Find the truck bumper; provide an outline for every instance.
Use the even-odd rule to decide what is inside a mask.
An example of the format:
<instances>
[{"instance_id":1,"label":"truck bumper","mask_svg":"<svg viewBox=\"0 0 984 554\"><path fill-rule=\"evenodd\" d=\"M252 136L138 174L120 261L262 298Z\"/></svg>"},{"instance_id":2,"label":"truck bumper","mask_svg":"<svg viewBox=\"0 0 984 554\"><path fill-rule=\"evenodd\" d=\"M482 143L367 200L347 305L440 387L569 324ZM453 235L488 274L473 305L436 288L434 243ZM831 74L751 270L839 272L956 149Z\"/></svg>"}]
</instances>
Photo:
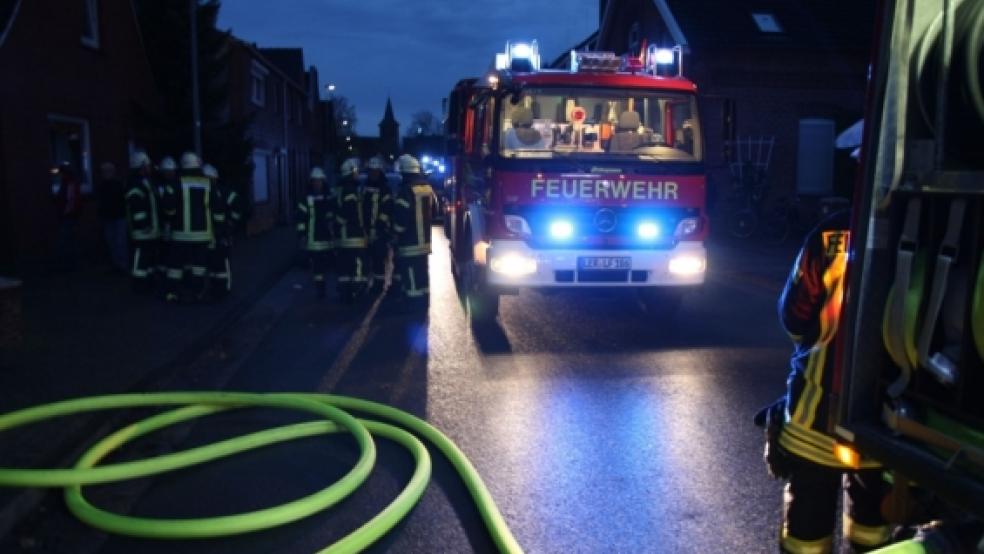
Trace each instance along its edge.
<instances>
[{"instance_id":1,"label":"truck bumper","mask_svg":"<svg viewBox=\"0 0 984 554\"><path fill-rule=\"evenodd\" d=\"M489 284L501 288L552 287L655 287L692 286L704 284L706 270L706 251L702 242L680 242L674 248L665 250L565 250L561 249L533 250L523 241L493 241L487 250L485 259ZM619 258L622 265L628 258L628 269L583 269L579 262L580 258Z\"/></svg>"}]
</instances>

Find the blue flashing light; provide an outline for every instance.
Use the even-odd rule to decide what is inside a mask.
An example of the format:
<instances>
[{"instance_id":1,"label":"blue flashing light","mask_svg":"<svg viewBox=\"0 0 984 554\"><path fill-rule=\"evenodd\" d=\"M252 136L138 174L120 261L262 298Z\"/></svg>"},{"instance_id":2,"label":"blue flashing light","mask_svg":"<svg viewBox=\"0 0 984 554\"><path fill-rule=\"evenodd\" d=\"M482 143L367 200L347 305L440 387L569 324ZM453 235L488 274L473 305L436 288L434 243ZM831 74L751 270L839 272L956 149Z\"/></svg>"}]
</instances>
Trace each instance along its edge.
<instances>
[{"instance_id":1,"label":"blue flashing light","mask_svg":"<svg viewBox=\"0 0 984 554\"><path fill-rule=\"evenodd\" d=\"M574 233L574 225L570 220L559 219L551 222L549 226L549 232L551 237L558 240L565 240L571 238Z\"/></svg>"},{"instance_id":2,"label":"blue flashing light","mask_svg":"<svg viewBox=\"0 0 984 554\"><path fill-rule=\"evenodd\" d=\"M524 43L516 43L511 45L511 55L513 59L530 59L533 53L532 49L530 44Z\"/></svg>"},{"instance_id":3,"label":"blue flashing light","mask_svg":"<svg viewBox=\"0 0 984 554\"><path fill-rule=\"evenodd\" d=\"M642 221L637 227L637 234L640 239L647 240L654 240L660 236L660 228L657 223L650 221Z\"/></svg>"},{"instance_id":4,"label":"blue flashing light","mask_svg":"<svg viewBox=\"0 0 984 554\"><path fill-rule=\"evenodd\" d=\"M422 164L426 164L430 163L431 159L431 157L430 156L425 154L421 158L421 162Z\"/></svg>"}]
</instances>

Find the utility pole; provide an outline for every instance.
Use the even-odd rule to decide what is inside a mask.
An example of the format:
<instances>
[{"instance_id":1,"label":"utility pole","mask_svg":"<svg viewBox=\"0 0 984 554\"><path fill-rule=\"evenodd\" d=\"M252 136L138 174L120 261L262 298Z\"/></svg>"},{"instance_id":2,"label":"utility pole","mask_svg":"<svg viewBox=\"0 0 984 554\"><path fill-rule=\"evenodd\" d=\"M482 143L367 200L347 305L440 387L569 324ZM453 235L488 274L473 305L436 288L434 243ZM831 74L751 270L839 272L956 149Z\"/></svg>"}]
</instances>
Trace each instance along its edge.
<instances>
[{"instance_id":1,"label":"utility pole","mask_svg":"<svg viewBox=\"0 0 984 554\"><path fill-rule=\"evenodd\" d=\"M202 154L201 119L200 108L198 57L197 6L199 0L189 0L190 20L191 65L192 91L193 125L193 129L194 149L200 158Z\"/></svg>"}]
</instances>

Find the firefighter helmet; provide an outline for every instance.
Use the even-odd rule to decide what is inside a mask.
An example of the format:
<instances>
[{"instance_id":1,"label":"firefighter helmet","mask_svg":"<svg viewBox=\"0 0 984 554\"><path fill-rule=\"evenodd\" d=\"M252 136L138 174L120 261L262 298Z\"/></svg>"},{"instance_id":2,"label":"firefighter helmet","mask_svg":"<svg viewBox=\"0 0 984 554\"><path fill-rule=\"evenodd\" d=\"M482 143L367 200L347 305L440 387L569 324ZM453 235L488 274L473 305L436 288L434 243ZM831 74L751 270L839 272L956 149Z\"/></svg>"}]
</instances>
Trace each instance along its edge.
<instances>
[{"instance_id":1,"label":"firefighter helmet","mask_svg":"<svg viewBox=\"0 0 984 554\"><path fill-rule=\"evenodd\" d=\"M177 165L173 157L167 156L162 159L159 166L160 170L165 171L177 171Z\"/></svg>"},{"instance_id":2,"label":"firefighter helmet","mask_svg":"<svg viewBox=\"0 0 984 554\"><path fill-rule=\"evenodd\" d=\"M201 169L201 161L198 155L193 152L184 152L181 157L181 168L185 170L197 169Z\"/></svg>"},{"instance_id":3,"label":"firefighter helmet","mask_svg":"<svg viewBox=\"0 0 984 554\"><path fill-rule=\"evenodd\" d=\"M216 168L210 164L205 164L202 168L203 174L207 177L211 179L219 179L219 174Z\"/></svg>"},{"instance_id":4,"label":"firefighter helmet","mask_svg":"<svg viewBox=\"0 0 984 554\"><path fill-rule=\"evenodd\" d=\"M322 168L318 167L313 167L310 173L310 179L318 179L323 180L328 179Z\"/></svg>"},{"instance_id":5,"label":"firefighter helmet","mask_svg":"<svg viewBox=\"0 0 984 554\"><path fill-rule=\"evenodd\" d=\"M379 156L375 156L368 161L367 168L370 169L383 171L385 169L383 159Z\"/></svg>"},{"instance_id":6,"label":"firefighter helmet","mask_svg":"<svg viewBox=\"0 0 984 554\"><path fill-rule=\"evenodd\" d=\"M341 170L342 175L347 176L352 175L357 173L359 168L359 158L348 158L342 163Z\"/></svg>"},{"instance_id":7,"label":"firefighter helmet","mask_svg":"<svg viewBox=\"0 0 984 554\"><path fill-rule=\"evenodd\" d=\"M150 159L146 152L138 150L134 152L130 155L130 162L129 164L131 169L138 169L150 165Z\"/></svg>"},{"instance_id":8,"label":"firefighter helmet","mask_svg":"<svg viewBox=\"0 0 984 554\"><path fill-rule=\"evenodd\" d=\"M407 154L403 154L398 159L398 164L399 172L405 174L417 174L421 173L421 165L417 159Z\"/></svg>"}]
</instances>

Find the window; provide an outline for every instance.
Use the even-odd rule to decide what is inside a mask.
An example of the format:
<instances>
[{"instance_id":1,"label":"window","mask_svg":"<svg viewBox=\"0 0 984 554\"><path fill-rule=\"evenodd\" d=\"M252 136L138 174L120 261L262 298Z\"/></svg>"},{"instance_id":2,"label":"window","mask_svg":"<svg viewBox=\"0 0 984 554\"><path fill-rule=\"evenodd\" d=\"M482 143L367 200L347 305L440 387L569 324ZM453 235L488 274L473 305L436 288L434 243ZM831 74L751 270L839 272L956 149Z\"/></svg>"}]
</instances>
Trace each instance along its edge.
<instances>
[{"instance_id":1,"label":"window","mask_svg":"<svg viewBox=\"0 0 984 554\"><path fill-rule=\"evenodd\" d=\"M56 115L48 115L51 168L55 168L64 163L70 164L77 174L81 189L83 193L92 193L91 154L89 136L89 125L87 120ZM51 186L56 186L60 184L57 174L52 173L54 181Z\"/></svg>"},{"instance_id":2,"label":"window","mask_svg":"<svg viewBox=\"0 0 984 554\"><path fill-rule=\"evenodd\" d=\"M99 48L99 23L98 0L82 0L83 8L83 15L81 39L82 44L91 48Z\"/></svg>"},{"instance_id":3,"label":"window","mask_svg":"<svg viewBox=\"0 0 984 554\"><path fill-rule=\"evenodd\" d=\"M772 13L762 12L753 12L751 15L760 31L764 33L782 33L783 29L779 24L775 17Z\"/></svg>"},{"instance_id":4,"label":"window","mask_svg":"<svg viewBox=\"0 0 984 554\"><path fill-rule=\"evenodd\" d=\"M254 166L252 188L254 203L264 203L269 201L268 164L269 157L267 153L258 150L253 153L253 162Z\"/></svg>"},{"instance_id":5,"label":"window","mask_svg":"<svg viewBox=\"0 0 984 554\"><path fill-rule=\"evenodd\" d=\"M503 157L528 158L588 157L598 159L611 158L685 162L700 161L702 140L694 95L615 89L568 89L558 88L526 89L516 104L503 102L500 147Z\"/></svg>"},{"instance_id":6,"label":"window","mask_svg":"<svg viewBox=\"0 0 984 554\"><path fill-rule=\"evenodd\" d=\"M262 107L266 104L267 83L266 78L269 72L265 67L254 61L251 72L251 101L256 105Z\"/></svg>"}]
</instances>

